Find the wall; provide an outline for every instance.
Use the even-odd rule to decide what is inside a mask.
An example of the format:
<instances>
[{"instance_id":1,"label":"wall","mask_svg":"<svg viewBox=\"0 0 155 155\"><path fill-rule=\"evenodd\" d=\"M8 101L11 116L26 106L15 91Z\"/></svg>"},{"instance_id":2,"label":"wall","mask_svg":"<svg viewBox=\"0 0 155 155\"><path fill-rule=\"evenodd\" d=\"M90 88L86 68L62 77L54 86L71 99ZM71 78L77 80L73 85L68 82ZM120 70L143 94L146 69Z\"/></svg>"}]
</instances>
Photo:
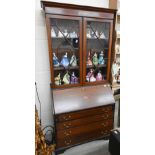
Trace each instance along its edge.
<instances>
[{"instance_id":1,"label":"wall","mask_svg":"<svg viewBox=\"0 0 155 155\"><path fill-rule=\"evenodd\" d=\"M39 96L40 100L42 104L41 116L42 122L42 126L51 125L53 124L52 109L52 103L50 87L50 70L49 59L48 50L47 35L45 23L45 20L43 12L40 6L40 0L35 0L35 46L35 79L37 83ZM68 3L83 5L87 5L99 7L108 7L109 3L109 0L74 0L74 3L73 2L73 0L55 0L55 2L61 2ZM35 96L37 108L39 111L40 106L38 102L37 97Z\"/></svg>"}]
</instances>

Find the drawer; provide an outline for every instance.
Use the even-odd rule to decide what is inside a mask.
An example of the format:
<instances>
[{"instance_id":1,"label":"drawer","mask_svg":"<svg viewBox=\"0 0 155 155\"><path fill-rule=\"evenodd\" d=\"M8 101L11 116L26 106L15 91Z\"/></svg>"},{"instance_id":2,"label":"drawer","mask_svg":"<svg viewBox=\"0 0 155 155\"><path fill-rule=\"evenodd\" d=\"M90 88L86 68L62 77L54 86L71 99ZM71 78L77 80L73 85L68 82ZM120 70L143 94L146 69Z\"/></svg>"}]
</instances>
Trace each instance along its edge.
<instances>
[{"instance_id":1,"label":"drawer","mask_svg":"<svg viewBox=\"0 0 155 155\"><path fill-rule=\"evenodd\" d=\"M79 144L85 142L92 140L93 140L97 139L102 138L109 135L112 128L113 127L106 127L108 128L100 129L96 129L88 132L87 134L83 133L80 134L76 136L77 135L73 136L74 135L70 136L67 136L61 139L57 139L56 147L59 148L67 147L70 146Z\"/></svg>"},{"instance_id":2,"label":"drawer","mask_svg":"<svg viewBox=\"0 0 155 155\"><path fill-rule=\"evenodd\" d=\"M89 124L77 127L64 130L58 130L56 134L57 139L61 139L66 137L69 136L75 136L77 137L82 135L83 134L85 135L86 134L94 132L96 130L101 129L101 130L106 128L108 127L112 128L113 124L113 120L111 118L110 120L106 120L102 121Z\"/></svg>"},{"instance_id":3,"label":"drawer","mask_svg":"<svg viewBox=\"0 0 155 155\"><path fill-rule=\"evenodd\" d=\"M112 111L112 105L107 105L109 106L104 106L97 108L90 109L86 110L79 111L77 112L73 112L64 114L56 115L56 121L59 122L67 121L81 118L90 116L95 115L101 114L103 113L107 113L111 111Z\"/></svg>"},{"instance_id":4,"label":"drawer","mask_svg":"<svg viewBox=\"0 0 155 155\"><path fill-rule=\"evenodd\" d=\"M112 111L107 112L109 113L103 113L102 115L102 113L99 115L95 115L88 117L81 118L76 120L72 120L63 122L60 122L56 123L56 129L59 130L63 130L75 127L84 125L100 121L111 119L113 118L113 114Z\"/></svg>"}]
</instances>

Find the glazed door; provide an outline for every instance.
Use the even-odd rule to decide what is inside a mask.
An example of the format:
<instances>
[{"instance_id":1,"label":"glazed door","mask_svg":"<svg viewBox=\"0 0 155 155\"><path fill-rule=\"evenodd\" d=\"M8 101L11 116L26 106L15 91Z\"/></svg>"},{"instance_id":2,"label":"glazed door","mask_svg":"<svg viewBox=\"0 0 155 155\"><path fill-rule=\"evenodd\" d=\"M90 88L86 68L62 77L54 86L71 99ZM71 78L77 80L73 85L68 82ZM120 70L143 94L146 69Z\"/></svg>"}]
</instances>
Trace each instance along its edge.
<instances>
[{"instance_id":1,"label":"glazed door","mask_svg":"<svg viewBox=\"0 0 155 155\"><path fill-rule=\"evenodd\" d=\"M110 63L112 40L113 21L111 20L102 19L90 18L84 18L84 31L83 36L84 34L83 49L84 54L83 65L83 83L87 85L97 84L101 83L105 83L109 81L110 77Z\"/></svg>"},{"instance_id":2,"label":"glazed door","mask_svg":"<svg viewBox=\"0 0 155 155\"><path fill-rule=\"evenodd\" d=\"M52 87L55 88L60 88L76 86L82 85L82 53L82 18L78 17L74 17L57 15L48 15L47 14L46 19L48 33L49 51L50 59L51 75Z\"/></svg>"}]
</instances>

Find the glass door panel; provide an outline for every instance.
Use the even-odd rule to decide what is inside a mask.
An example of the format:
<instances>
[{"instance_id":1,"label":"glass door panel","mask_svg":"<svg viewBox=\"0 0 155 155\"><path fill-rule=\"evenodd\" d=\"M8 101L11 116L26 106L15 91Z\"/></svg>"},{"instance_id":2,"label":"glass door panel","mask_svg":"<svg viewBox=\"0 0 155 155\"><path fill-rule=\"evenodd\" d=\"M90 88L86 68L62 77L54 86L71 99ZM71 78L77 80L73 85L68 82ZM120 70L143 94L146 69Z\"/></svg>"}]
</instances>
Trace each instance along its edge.
<instances>
[{"instance_id":1,"label":"glass door panel","mask_svg":"<svg viewBox=\"0 0 155 155\"><path fill-rule=\"evenodd\" d=\"M85 31L86 31L84 35L85 35L85 41L86 43L84 49L85 53L85 57L84 70L85 68L84 75L84 83L100 83L104 82L108 80L108 76L107 78L108 72L109 58L109 54L110 48L109 50L110 31L111 26L110 22L104 22L104 20L90 19L87 18L85 21Z\"/></svg>"},{"instance_id":2,"label":"glass door panel","mask_svg":"<svg viewBox=\"0 0 155 155\"><path fill-rule=\"evenodd\" d=\"M54 85L56 87L70 86L77 85L81 84L81 55L81 51L80 53L81 47L81 34L80 27L81 21L74 18L75 20L69 18L64 17L65 19L61 16L61 18L51 18L50 25L51 23L51 37L52 59L53 65Z\"/></svg>"}]
</instances>

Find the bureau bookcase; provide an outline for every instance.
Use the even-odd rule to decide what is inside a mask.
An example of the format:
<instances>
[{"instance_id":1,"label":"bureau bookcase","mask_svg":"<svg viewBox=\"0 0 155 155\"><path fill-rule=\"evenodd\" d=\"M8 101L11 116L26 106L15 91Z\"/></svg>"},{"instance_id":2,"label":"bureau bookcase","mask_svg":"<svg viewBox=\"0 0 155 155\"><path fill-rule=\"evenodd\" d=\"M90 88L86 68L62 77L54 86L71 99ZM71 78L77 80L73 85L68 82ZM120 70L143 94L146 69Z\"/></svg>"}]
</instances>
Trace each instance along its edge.
<instances>
[{"instance_id":1,"label":"bureau bookcase","mask_svg":"<svg viewBox=\"0 0 155 155\"><path fill-rule=\"evenodd\" d=\"M48 40L48 48L50 64L52 96L53 97L55 129L56 154L64 151L64 150L73 146L97 139L101 139L108 136L110 131L113 127L114 105L115 102L110 88L111 76L111 67L113 59L112 52L114 49L114 36L113 38L115 24L116 10L101 8L69 4L41 1L41 5L44 11L45 15Z\"/></svg>"}]
</instances>

